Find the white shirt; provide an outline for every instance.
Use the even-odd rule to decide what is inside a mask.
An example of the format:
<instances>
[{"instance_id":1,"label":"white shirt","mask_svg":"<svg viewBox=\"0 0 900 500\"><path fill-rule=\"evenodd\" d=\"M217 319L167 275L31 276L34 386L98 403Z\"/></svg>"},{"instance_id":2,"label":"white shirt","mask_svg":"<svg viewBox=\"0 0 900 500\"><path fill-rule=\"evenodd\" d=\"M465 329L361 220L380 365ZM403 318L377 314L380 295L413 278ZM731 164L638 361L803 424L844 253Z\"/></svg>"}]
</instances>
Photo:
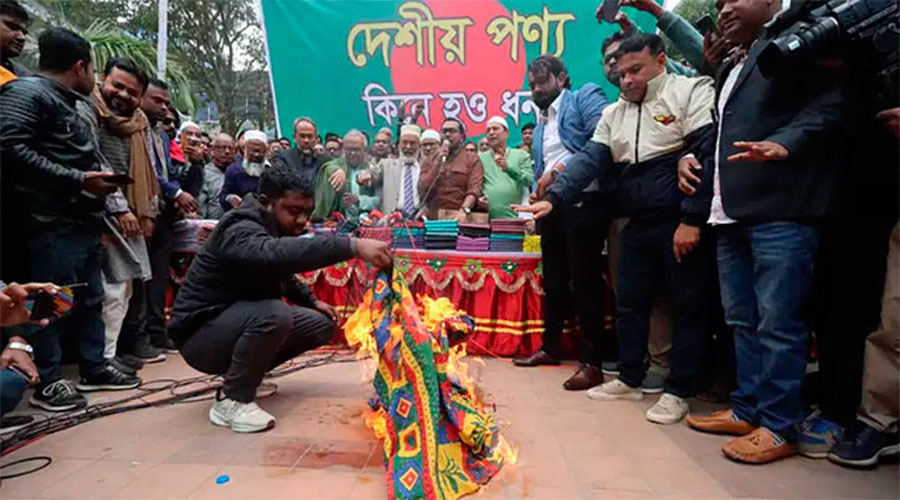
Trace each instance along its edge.
<instances>
[{"instance_id":1,"label":"white shirt","mask_svg":"<svg viewBox=\"0 0 900 500\"><path fill-rule=\"evenodd\" d=\"M545 124L543 134L543 145L544 173L548 172L559 163L567 161L574 154L565 147L560 138L558 126L559 122L558 117L559 110L563 97L569 91L564 88L547 110L545 119Z\"/></svg>"},{"instance_id":2,"label":"white shirt","mask_svg":"<svg viewBox=\"0 0 900 500\"><path fill-rule=\"evenodd\" d=\"M413 205L417 207L419 206L418 186L420 174L420 165L418 160L410 165L407 165L400 162L400 188L398 191L397 209L401 209L405 207L405 198L404 187L405 177L407 174L407 170L411 169L412 176L413 196Z\"/></svg>"},{"instance_id":3,"label":"white shirt","mask_svg":"<svg viewBox=\"0 0 900 500\"><path fill-rule=\"evenodd\" d=\"M560 106L564 96L569 90L563 89L547 110L546 115L541 118L544 120L544 128L542 141L543 149L544 168L543 173L549 172L552 168L561 163L568 161L575 153L568 150L562 142L559 133L559 124L558 115ZM589 192L599 190L599 182L595 179L581 192Z\"/></svg>"},{"instance_id":4,"label":"white shirt","mask_svg":"<svg viewBox=\"0 0 900 500\"><path fill-rule=\"evenodd\" d=\"M723 205L721 193L720 170L720 145L722 137L722 126L724 119L724 113L726 104L730 96L733 91L739 75L744 65L744 60L732 68L723 85L717 104L717 108L719 117L717 134L716 147L715 163L713 185L713 195L710 210L709 224L714 225L732 224L738 222L726 215Z\"/></svg>"}]
</instances>

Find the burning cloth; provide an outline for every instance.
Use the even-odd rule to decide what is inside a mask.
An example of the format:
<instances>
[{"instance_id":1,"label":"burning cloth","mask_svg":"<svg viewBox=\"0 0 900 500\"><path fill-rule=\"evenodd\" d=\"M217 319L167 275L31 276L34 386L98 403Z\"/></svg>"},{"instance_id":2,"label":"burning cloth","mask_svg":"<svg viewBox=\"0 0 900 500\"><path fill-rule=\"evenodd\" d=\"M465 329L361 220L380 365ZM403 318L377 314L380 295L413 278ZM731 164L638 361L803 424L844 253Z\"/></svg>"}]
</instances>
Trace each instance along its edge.
<instances>
[{"instance_id":1,"label":"burning cloth","mask_svg":"<svg viewBox=\"0 0 900 500\"><path fill-rule=\"evenodd\" d=\"M383 455L389 499L455 499L475 492L497 474L504 463L514 461L514 453L502 437L494 417L485 411L475 392L461 359L465 354L465 343L451 345L450 339L472 333L473 321L444 298L436 300L423 296L416 302L401 275L397 273L392 280L381 272L356 312L346 323L345 334L350 344L372 355L377 362L374 380L376 395L370 403L373 410L366 415L367 423L383 441Z\"/></svg>"}]
</instances>

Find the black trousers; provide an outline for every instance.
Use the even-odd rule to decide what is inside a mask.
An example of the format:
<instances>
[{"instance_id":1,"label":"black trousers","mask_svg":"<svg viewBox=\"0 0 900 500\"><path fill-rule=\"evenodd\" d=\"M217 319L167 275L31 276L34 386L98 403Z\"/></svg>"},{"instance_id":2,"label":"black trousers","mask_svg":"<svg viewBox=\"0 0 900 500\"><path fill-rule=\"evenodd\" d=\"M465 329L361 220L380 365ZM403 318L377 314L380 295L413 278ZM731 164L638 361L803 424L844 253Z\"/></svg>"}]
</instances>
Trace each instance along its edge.
<instances>
[{"instance_id":1,"label":"black trousers","mask_svg":"<svg viewBox=\"0 0 900 500\"><path fill-rule=\"evenodd\" d=\"M169 281L169 270L175 235L173 227L176 217L174 210L168 208L157 219L153 234L148 243L148 250L153 278L146 282L134 279L133 292L119 338L119 352L129 353L135 344L149 342L159 345L167 338L165 310L166 298Z\"/></svg>"},{"instance_id":2,"label":"black trousers","mask_svg":"<svg viewBox=\"0 0 900 500\"><path fill-rule=\"evenodd\" d=\"M620 379L631 387L640 387L646 373L645 359L647 350L650 312L657 290L664 289L669 301L673 327L670 361L671 369L664 386L665 391L680 397L691 397L696 390L697 375L709 338L712 308L712 278L714 241L707 235L692 252L677 262L673 252L673 237L679 222L678 217L648 220L632 218L622 233L621 253L618 265L616 329L619 337L619 357Z\"/></svg>"},{"instance_id":3,"label":"black trousers","mask_svg":"<svg viewBox=\"0 0 900 500\"><path fill-rule=\"evenodd\" d=\"M881 317L881 307L889 237L891 224L871 216L850 219L839 218L822 228L819 250L816 260L812 294L814 305L813 329L818 342L819 367L817 385L813 393L813 403L817 402L824 417L845 426L853 422L862 397L862 379L864 367L864 355L867 335L878 329Z\"/></svg>"},{"instance_id":4,"label":"black trousers","mask_svg":"<svg viewBox=\"0 0 900 500\"><path fill-rule=\"evenodd\" d=\"M224 393L230 399L246 403L254 400L256 391L266 372L306 351L325 345L332 337L336 324L325 315L312 309L289 305L279 300L238 301L201 327L181 346L181 354L189 365L203 373L224 375Z\"/></svg>"},{"instance_id":5,"label":"black trousers","mask_svg":"<svg viewBox=\"0 0 900 500\"><path fill-rule=\"evenodd\" d=\"M601 259L602 251L609 228L610 220L601 204L593 199L576 205L563 204L555 208L547 218L538 221L538 230L541 236L544 285L544 329L542 349L557 358L561 357L561 340L564 321L571 316L573 305L579 321L580 334L579 345L579 361L600 368L605 353L615 356L615 335L611 332L604 336L604 314L603 307L605 295L603 276L604 267Z\"/></svg>"},{"instance_id":6,"label":"black trousers","mask_svg":"<svg viewBox=\"0 0 900 500\"><path fill-rule=\"evenodd\" d=\"M28 338L33 348L42 386L63 378L61 369L62 353L61 341L71 335L77 339L80 372L82 376L92 376L102 369L105 364L103 353L105 342L104 324L102 318L103 287L101 273L104 254L100 229L87 227L81 224L59 222L52 225L35 227L28 231L27 252L28 261L24 281L49 282L61 285L84 283L88 285L74 290L74 308L65 316L53 321L46 328L36 328Z\"/></svg>"}]
</instances>

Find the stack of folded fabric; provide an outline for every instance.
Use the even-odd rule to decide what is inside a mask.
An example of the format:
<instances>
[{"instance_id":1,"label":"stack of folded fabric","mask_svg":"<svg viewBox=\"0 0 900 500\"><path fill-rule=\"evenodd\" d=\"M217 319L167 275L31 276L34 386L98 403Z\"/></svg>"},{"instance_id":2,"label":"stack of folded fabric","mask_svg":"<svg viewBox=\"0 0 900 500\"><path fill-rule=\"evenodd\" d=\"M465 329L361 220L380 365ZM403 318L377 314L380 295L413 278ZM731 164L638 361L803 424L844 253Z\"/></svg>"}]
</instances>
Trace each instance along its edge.
<instances>
[{"instance_id":1,"label":"stack of folded fabric","mask_svg":"<svg viewBox=\"0 0 900 500\"><path fill-rule=\"evenodd\" d=\"M384 226L364 226L359 228L359 237L367 239L372 239L386 242L390 245L392 242L392 228Z\"/></svg>"},{"instance_id":2,"label":"stack of folded fabric","mask_svg":"<svg viewBox=\"0 0 900 500\"><path fill-rule=\"evenodd\" d=\"M425 249L425 228L423 223L419 222L404 222L394 224L392 228L392 240L393 248L398 249Z\"/></svg>"},{"instance_id":3,"label":"stack of folded fabric","mask_svg":"<svg viewBox=\"0 0 900 500\"><path fill-rule=\"evenodd\" d=\"M429 250L455 250L459 231L458 222L453 220L425 221L425 248Z\"/></svg>"},{"instance_id":4,"label":"stack of folded fabric","mask_svg":"<svg viewBox=\"0 0 900 500\"><path fill-rule=\"evenodd\" d=\"M522 252L524 236L525 236L525 219L492 219L491 224L490 251L495 252Z\"/></svg>"},{"instance_id":5,"label":"stack of folded fabric","mask_svg":"<svg viewBox=\"0 0 900 500\"><path fill-rule=\"evenodd\" d=\"M458 251L475 252L486 252L490 250L490 239L491 229L488 224L462 223L459 226L459 235L456 248Z\"/></svg>"}]
</instances>

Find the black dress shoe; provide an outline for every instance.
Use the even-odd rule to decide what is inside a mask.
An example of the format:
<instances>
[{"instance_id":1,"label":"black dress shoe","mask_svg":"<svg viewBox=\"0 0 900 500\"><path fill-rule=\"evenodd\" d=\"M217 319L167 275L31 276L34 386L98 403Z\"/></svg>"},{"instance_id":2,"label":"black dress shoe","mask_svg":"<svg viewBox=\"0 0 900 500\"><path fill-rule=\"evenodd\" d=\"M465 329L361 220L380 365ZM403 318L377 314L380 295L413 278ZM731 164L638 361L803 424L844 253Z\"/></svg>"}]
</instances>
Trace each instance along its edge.
<instances>
[{"instance_id":1,"label":"black dress shoe","mask_svg":"<svg viewBox=\"0 0 900 500\"><path fill-rule=\"evenodd\" d=\"M543 350L538 350L533 354L524 358L517 358L513 360L514 365L522 367L532 367L542 365L559 365L560 361L556 358Z\"/></svg>"},{"instance_id":2,"label":"black dress shoe","mask_svg":"<svg viewBox=\"0 0 900 500\"><path fill-rule=\"evenodd\" d=\"M596 367L588 364L581 364L577 372L566 381L563 385L564 389L572 391L580 391L589 389L603 383L604 379L602 371Z\"/></svg>"}]
</instances>

